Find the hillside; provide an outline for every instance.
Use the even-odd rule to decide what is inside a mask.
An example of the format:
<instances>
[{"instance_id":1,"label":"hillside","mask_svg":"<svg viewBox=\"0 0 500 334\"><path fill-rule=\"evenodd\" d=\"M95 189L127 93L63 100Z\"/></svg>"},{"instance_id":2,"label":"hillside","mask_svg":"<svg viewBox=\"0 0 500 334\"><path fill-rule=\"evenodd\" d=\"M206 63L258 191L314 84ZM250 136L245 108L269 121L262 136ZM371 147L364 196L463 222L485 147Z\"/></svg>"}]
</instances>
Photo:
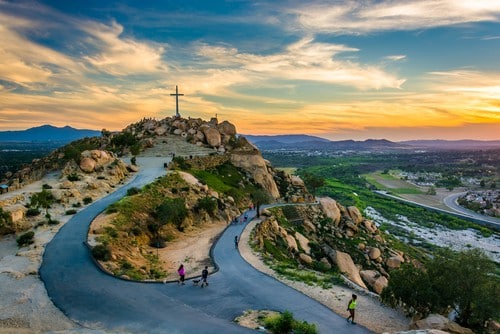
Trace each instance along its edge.
<instances>
[{"instance_id":1,"label":"hillside","mask_svg":"<svg viewBox=\"0 0 500 334\"><path fill-rule=\"evenodd\" d=\"M203 266L209 264L208 247L229 222L253 205L257 207L262 221L253 232L251 243L262 256L279 274L328 289L334 283L353 285L365 292L381 293L389 284L393 273L403 266L421 267L427 258L427 252L399 242L377 227L373 221L365 217L356 206L345 206L331 198L319 198L317 204L300 178L279 171L262 158L260 151L243 136L238 136L235 127L227 121L173 118L161 120L144 119L117 133L103 132L103 136L78 140L57 150L10 179L11 197L1 196L2 218L0 229L3 233L33 231L37 233L47 226L62 224L82 207L110 192L124 182L142 166L135 164L136 158L153 157L167 168L166 175L141 189L130 189L125 198L109 207L89 229L89 243L94 256L105 270L118 277L134 280L167 280L173 278L179 262L189 261L192 270L197 271ZM35 180L43 179L48 171L56 175L48 184L28 195L18 192ZM173 245L182 245L184 257L170 257ZM281 202L281 206L259 211L262 204ZM201 249L206 253L195 255ZM40 214L44 209L46 216Z\"/></svg>"}]
</instances>

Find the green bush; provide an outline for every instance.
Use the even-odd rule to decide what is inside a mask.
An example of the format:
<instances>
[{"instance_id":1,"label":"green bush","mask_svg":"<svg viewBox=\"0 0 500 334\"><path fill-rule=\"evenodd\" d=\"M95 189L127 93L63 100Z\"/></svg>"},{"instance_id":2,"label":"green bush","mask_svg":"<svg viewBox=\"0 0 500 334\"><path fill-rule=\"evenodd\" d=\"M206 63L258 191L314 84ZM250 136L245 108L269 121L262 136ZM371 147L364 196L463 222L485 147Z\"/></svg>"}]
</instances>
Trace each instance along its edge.
<instances>
[{"instance_id":1,"label":"green bush","mask_svg":"<svg viewBox=\"0 0 500 334\"><path fill-rule=\"evenodd\" d=\"M84 198L83 199L83 203L86 205L92 203L93 199L90 197L86 197Z\"/></svg>"},{"instance_id":2,"label":"green bush","mask_svg":"<svg viewBox=\"0 0 500 334\"><path fill-rule=\"evenodd\" d=\"M126 195L128 196L132 196L140 193L141 191L142 190L136 187L133 187L128 189Z\"/></svg>"},{"instance_id":3,"label":"green bush","mask_svg":"<svg viewBox=\"0 0 500 334\"><path fill-rule=\"evenodd\" d=\"M42 187L42 189L52 189L52 186L48 184L43 184Z\"/></svg>"},{"instance_id":4,"label":"green bush","mask_svg":"<svg viewBox=\"0 0 500 334\"><path fill-rule=\"evenodd\" d=\"M198 201L194 209L198 212L202 210L206 211L210 216L214 216L213 215L216 211L218 206L217 199L213 197L207 197L201 198Z\"/></svg>"},{"instance_id":5,"label":"green bush","mask_svg":"<svg viewBox=\"0 0 500 334\"><path fill-rule=\"evenodd\" d=\"M35 233L33 231L29 231L19 236L16 240L18 246L21 247L29 245L34 243L34 237Z\"/></svg>"},{"instance_id":6,"label":"green bush","mask_svg":"<svg viewBox=\"0 0 500 334\"><path fill-rule=\"evenodd\" d=\"M53 219L49 218L48 221L47 221L49 225L57 225L61 222L60 221Z\"/></svg>"},{"instance_id":7,"label":"green bush","mask_svg":"<svg viewBox=\"0 0 500 334\"><path fill-rule=\"evenodd\" d=\"M80 179L80 176L78 174L74 173L67 175L67 179L72 182L77 181L81 180Z\"/></svg>"},{"instance_id":8,"label":"green bush","mask_svg":"<svg viewBox=\"0 0 500 334\"><path fill-rule=\"evenodd\" d=\"M73 215L77 213L77 210L73 209L68 209L70 210L66 210L65 214L68 215Z\"/></svg>"},{"instance_id":9,"label":"green bush","mask_svg":"<svg viewBox=\"0 0 500 334\"><path fill-rule=\"evenodd\" d=\"M476 249L472 249L456 253L450 250L444 250L436 254L426 265L426 271L409 265L404 266L399 270L391 272L391 279L388 286L381 295L383 301L393 306L404 305L409 313L418 313L424 316L434 312L448 313L450 305L454 307L457 314L457 322L463 326L478 329L482 328L488 319L498 319L500 315L500 280L496 272L496 265L482 252Z\"/></svg>"},{"instance_id":10,"label":"green bush","mask_svg":"<svg viewBox=\"0 0 500 334\"><path fill-rule=\"evenodd\" d=\"M11 216L9 212L3 210L1 206L0 209L0 228L9 226L12 222L12 220Z\"/></svg>"},{"instance_id":11,"label":"green bush","mask_svg":"<svg viewBox=\"0 0 500 334\"><path fill-rule=\"evenodd\" d=\"M288 311L282 312L282 314L265 318L264 321L265 327L269 329L273 334L288 334L292 333L297 334L316 334L318 333L315 325L302 321L295 320L292 313Z\"/></svg>"},{"instance_id":12,"label":"green bush","mask_svg":"<svg viewBox=\"0 0 500 334\"><path fill-rule=\"evenodd\" d=\"M102 244L98 245L97 245L92 248L92 255L96 260L103 261L109 261L111 258L111 251L109 247L109 246Z\"/></svg>"},{"instance_id":13,"label":"green bush","mask_svg":"<svg viewBox=\"0 0 500 334\"><path fill-rule=\"evenodd\" d=\"M173 223L179 230L182 223L188 214L188 210L186 208L185 200L182 198L166 198L155 210L154 215L159 221L162 226L168 223Z\"/></svg>"},{"instance_id":14,"label":"green bush","mask_svg":"<svg viewBox=\"0 0 500 334\"><path fill-rule=\"evenodd\" d=\"M186 160L182 157L177 156L173 158L172 161L179 169L184 170L188 170L192 167L191 166L188 162L187 164Z\"/></svg>"},{"instance_id":15,"label":"green bush","mask_svg":"<svg viewBox=\"0 0 500 334\"><path fill-rule=\"evenodd\" d=\"M30 217L37 216L40 214L40 210L36 208L29 208L26 213L26 216Z\"/></svg>"}]
</instances>

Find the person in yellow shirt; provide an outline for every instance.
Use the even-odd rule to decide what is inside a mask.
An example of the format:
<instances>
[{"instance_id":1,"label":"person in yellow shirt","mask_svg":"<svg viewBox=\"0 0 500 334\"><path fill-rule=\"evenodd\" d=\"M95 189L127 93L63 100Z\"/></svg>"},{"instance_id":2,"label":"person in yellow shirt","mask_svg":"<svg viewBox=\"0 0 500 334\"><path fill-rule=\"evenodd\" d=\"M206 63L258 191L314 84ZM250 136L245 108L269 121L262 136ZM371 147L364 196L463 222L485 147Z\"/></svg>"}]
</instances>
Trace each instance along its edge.
<instances>
[{"instance_id":1,"label":"person in yellow shirt","mask_svg":"<svg viewBox=\"0 0 500 334\"><path fill-rule=\"evenodd\" d=\"M355 315L355 311L357 304L357 295L355 294L353 294L351 300L349 301L347 310L349 311L349 315L347 319L347 322L351 322L351 324L356 324L354 321Z\"/></svg>"}]
</instances>

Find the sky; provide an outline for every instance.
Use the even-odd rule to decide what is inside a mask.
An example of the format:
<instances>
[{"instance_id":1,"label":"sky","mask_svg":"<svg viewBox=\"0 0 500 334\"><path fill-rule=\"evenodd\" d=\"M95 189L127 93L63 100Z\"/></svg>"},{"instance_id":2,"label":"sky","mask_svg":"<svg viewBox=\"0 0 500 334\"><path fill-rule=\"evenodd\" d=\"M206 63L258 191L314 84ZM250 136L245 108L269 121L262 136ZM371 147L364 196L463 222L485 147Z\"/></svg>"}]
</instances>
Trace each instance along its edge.
<instances>
[{"instance_id":1,"label":"sky","mask_svg":"<svg viewBox=\"0 0 500 334\"><path fill-rule=\"evenodd\" d=\"M394 141L417 139L459 139L500 140L500 0L298 1L197 0L127 1L76 0L16 1L0 0L0 131L24 129L45 124L97 130L119 130L144 118L161 119L175 115L175 86L179 87L179 112L184 117L227 120L236 126L238 133L255 135L308 134L335 140L387 139Z\"/></svg>"}]
</instances>

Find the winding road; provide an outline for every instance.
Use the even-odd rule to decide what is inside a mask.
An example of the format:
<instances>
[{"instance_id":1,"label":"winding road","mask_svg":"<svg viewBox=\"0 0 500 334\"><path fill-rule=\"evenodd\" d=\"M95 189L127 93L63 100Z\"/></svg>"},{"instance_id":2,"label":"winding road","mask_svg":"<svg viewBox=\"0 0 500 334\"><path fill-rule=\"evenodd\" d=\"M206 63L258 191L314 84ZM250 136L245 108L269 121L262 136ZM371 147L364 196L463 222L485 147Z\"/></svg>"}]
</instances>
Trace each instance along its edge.
<instances>
[{"instance_id":1,"label":"winding road","mask_svg":"<svg viewBox=\"0 0 500 334\"><path fill-rule=\"evenodd\" d=\"M174 284L144 283L121 280L105 273L96 267L85 244L90 222L109 205L124 196L129 188L142 186L151 182L157 177L165 174L163 166L164 159L155 165L153 160L143 161L137 158L141 168L134 180L79 212L63 226L46 248L40 270L40 275L53 302L71 319L85 327L122 333L253 333L257 331L239 326L231 321L248 309L270 309L279 311L290 310L296 318L317 324L320 333L371 333L359 325L348 324L345 319L311 298L258 271L244 261L234 246L234 237L243 231L244 225L229 225L212 250L214 259L220 269L209 277L209 287L201 289L188 281L184 287ZM251 219L256 212L250 212Z\"/></svg>"}]
</instances>

